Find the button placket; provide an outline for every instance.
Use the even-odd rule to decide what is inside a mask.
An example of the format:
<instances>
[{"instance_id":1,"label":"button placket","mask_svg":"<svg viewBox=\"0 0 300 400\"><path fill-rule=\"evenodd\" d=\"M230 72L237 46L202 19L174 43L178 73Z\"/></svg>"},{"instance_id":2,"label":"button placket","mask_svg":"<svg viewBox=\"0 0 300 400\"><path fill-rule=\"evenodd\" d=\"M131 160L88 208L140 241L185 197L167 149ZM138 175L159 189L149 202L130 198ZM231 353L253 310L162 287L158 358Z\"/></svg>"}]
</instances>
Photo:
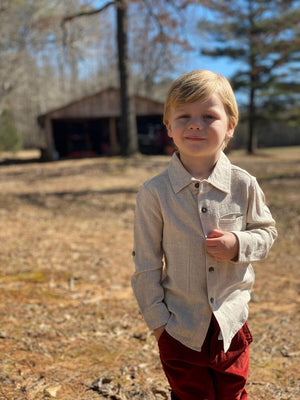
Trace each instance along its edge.
<instances>
[{"instance_id":1,"label":"button placket","mask_svg":"<svg viewBox=\"0 0 300 400\"><path fill-rule=\"evenodd\" d=\"M200 188L198 198L198 211L202 226L203 231L205 236L207 236L211 231L211 227L210 218L206 196L203 196L203 193L201 193L202 186L200 184Z\"/></svg>"},{"instance_id":2,"label":"button placket","mask_svg":"<svg viewBox=\"0 0 300 400\"><path fill-rule=\"evenodd\" d=\"M215 302L216 301L215 294L213 289L216 277L214 273L215 271L215 266L214 268L211 264L207 269L207 277L208 293L208 297L209 303L212 309L214 309L216 305Z\"/></svg>"}]
</instances>

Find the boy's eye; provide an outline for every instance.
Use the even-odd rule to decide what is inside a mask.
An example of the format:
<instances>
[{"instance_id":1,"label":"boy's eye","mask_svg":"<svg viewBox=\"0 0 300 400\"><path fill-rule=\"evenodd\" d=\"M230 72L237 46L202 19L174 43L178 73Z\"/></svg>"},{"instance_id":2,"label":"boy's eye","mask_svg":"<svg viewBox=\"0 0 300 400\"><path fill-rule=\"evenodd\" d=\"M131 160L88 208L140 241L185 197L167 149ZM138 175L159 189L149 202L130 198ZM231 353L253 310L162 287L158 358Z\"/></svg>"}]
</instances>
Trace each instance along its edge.
<instances>
[{"instance_id":1,"label":"boy's eye","mask_svg":"<svg viewBox=\"0 0 300 400\"><path fill-rule=\"evenodd\" d=\"M216 118L214 116L210 114L207 114L203 116L203 119L206 120L212 120Z\"/></svg>"},{"instance_id":2,"label":"boy's eye","mask_svg":"<svg viewBox=\"0 0 300 400\"><path fill-rule=\"evenodd\" d=\"M178 118L179 119L186 119L190 117L186 114L181 114L183 115L179 115Z\"/></svg>"}]
</instances>

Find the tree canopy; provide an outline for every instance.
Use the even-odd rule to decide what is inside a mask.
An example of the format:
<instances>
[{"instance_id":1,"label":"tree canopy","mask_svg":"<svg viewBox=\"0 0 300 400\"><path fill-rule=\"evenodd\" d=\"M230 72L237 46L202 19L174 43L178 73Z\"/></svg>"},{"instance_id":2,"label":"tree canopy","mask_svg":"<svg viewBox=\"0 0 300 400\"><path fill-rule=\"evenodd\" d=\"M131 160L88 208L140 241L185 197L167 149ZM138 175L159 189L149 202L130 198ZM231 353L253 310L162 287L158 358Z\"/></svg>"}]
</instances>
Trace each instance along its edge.
<instances>
[{"instance_id":1,"label":"tree canopy","mask_svg":"<svg viewBox=\"0 0 300 400\"><path fill-rule=\"evenodd\" d=\"M202 51L203 54L214 57L228 57L236 61L240 61L241 68L232 76L232 82L235 90L243 91L247 94L248 152L254 152L256 145L256 123L272 119L284 120L293 125L299 122L300 79L300 2L296 0L258 0L214 1L206 2L211 11L211 18L199 23L199 27L209 38L210 47L206 46Z\"/></svg>"},{"instance_id":2,"label":"tree canopy","mask_svg":"<svg viewBox=\"0 0 300 400\"><path fill-rule=\"evenodd\" d=\"M128 8L128 52L133 91L162 100L165 94L164 83L183 71L181 65L186 62L188 53L192 48L190 38L199 43L198 33L191 31L190 9L198 10L194 13L192 24L204 14L208 15L207 19L198 23L205 35L204 54L216 57L228 57L241 66L232 79L235 89L247 96L247 112L249 124L249 148L254 148L256 124L274 117L295 126L299 123L299 19L299 0L238 0L234 2L227 0L152 0L124 0ZM116 6L121 3L117 0L46 0L3 0L0 6L0 113L9 109L26 146L36 146L39 141L35 120L36 116L78 98L118 84L118 50L116 36L117 29ZM204 69L208 65L203 61Z\"/></svg>"},{"instance_id":3,"label":"tree canopy","mask_svg":"<svg viewBox=\"0 0 300 400\"><path fill-rule=\"evenodd\" d=\"M106 87L118 85L118 69L120 49L120 36L116 41L118 23L116 13L122 4L128 8L129 26L127 34L128 40L127 50L130 61L130 71L133 78L134 91L138 90L140 94L150 94L154 83L174 72L179 64L178 49L187 48L183 26L185 8L194 1L173 0L166 2L162 0L126 0L122 1L50 0L46 2L39 0L14 0L1 3L0 46L1 59L0 70L1 85L0 90L0 115L3 108L12 109L26 146L39 141L38 136L33 137L35 115Z\"/></svg>"}]
</instances>

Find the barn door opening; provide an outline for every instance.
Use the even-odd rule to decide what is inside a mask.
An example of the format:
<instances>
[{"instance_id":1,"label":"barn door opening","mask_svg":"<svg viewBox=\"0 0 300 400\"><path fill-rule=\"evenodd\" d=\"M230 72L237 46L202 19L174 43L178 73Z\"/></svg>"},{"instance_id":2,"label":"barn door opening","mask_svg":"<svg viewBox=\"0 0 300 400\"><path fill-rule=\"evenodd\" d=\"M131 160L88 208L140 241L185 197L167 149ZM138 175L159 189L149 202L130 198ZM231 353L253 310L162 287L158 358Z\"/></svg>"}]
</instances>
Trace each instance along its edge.
<instances>
[{"instance_id":1,"label":"barn door opening","mask_svg":"<svg viewBox=\"0 0 300 400\"><path fill-rule=\"evenodd\" d=\"M66 120L62 119L52 120L52 124L54 143L58 158L73 158L88 157L100 155L108 155L110 150L109 129L109 120L104 118L102 119Z\"/></svg>"}]
</instances>

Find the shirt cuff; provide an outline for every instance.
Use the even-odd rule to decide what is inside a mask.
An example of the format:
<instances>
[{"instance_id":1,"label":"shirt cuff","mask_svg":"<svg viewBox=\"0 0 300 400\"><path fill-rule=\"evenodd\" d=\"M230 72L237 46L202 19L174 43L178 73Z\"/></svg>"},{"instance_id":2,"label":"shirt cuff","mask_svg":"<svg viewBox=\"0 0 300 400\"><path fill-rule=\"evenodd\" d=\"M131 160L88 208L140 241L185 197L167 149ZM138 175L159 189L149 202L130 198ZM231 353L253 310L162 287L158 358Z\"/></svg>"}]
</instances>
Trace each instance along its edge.
<instances>
[{"instance_id":1,"label":"shirt cuff","mask_svg":"<svg viewBox=\"0 0 300 400\"><path fill-rule=\"evenodd\" d=\"M234 231L231 233L234 233L238 239L239 245L239 249L237 258L235 258L233 262L242 263L247 263L261 260L265 258L266 254L265 244L256 243L258 241L251 237L251 233L247 231Z\"/></svg>"},{"instance_id":2,"label":"shirt cuff","mask_svg":"<svg viewBox=\"0 0 300 400\"><path fill-rule=\"evenodd\" d=\"M234 263L249 262L249 259L247 260L244 253L245 251L243 244L243 233L245 232L239 231L234 231L230 232L232 233L237 237L238 243L238 253L236 257L232 260L230 261Z\"/></svg>"},{"instance_id":3,"label":"shirt cuff","mask_svg":"<svg viewBox=\"0 0 300 400\"><path fill-rule=\"evenodd\" d=\"M150 330L153 330L163 325L166 325L170 317L170 313L164 303L158 303L160 304L156 304L146 311L144 309L143 316L143 317L146 323Z\"/></svg>"}]
</instances>

